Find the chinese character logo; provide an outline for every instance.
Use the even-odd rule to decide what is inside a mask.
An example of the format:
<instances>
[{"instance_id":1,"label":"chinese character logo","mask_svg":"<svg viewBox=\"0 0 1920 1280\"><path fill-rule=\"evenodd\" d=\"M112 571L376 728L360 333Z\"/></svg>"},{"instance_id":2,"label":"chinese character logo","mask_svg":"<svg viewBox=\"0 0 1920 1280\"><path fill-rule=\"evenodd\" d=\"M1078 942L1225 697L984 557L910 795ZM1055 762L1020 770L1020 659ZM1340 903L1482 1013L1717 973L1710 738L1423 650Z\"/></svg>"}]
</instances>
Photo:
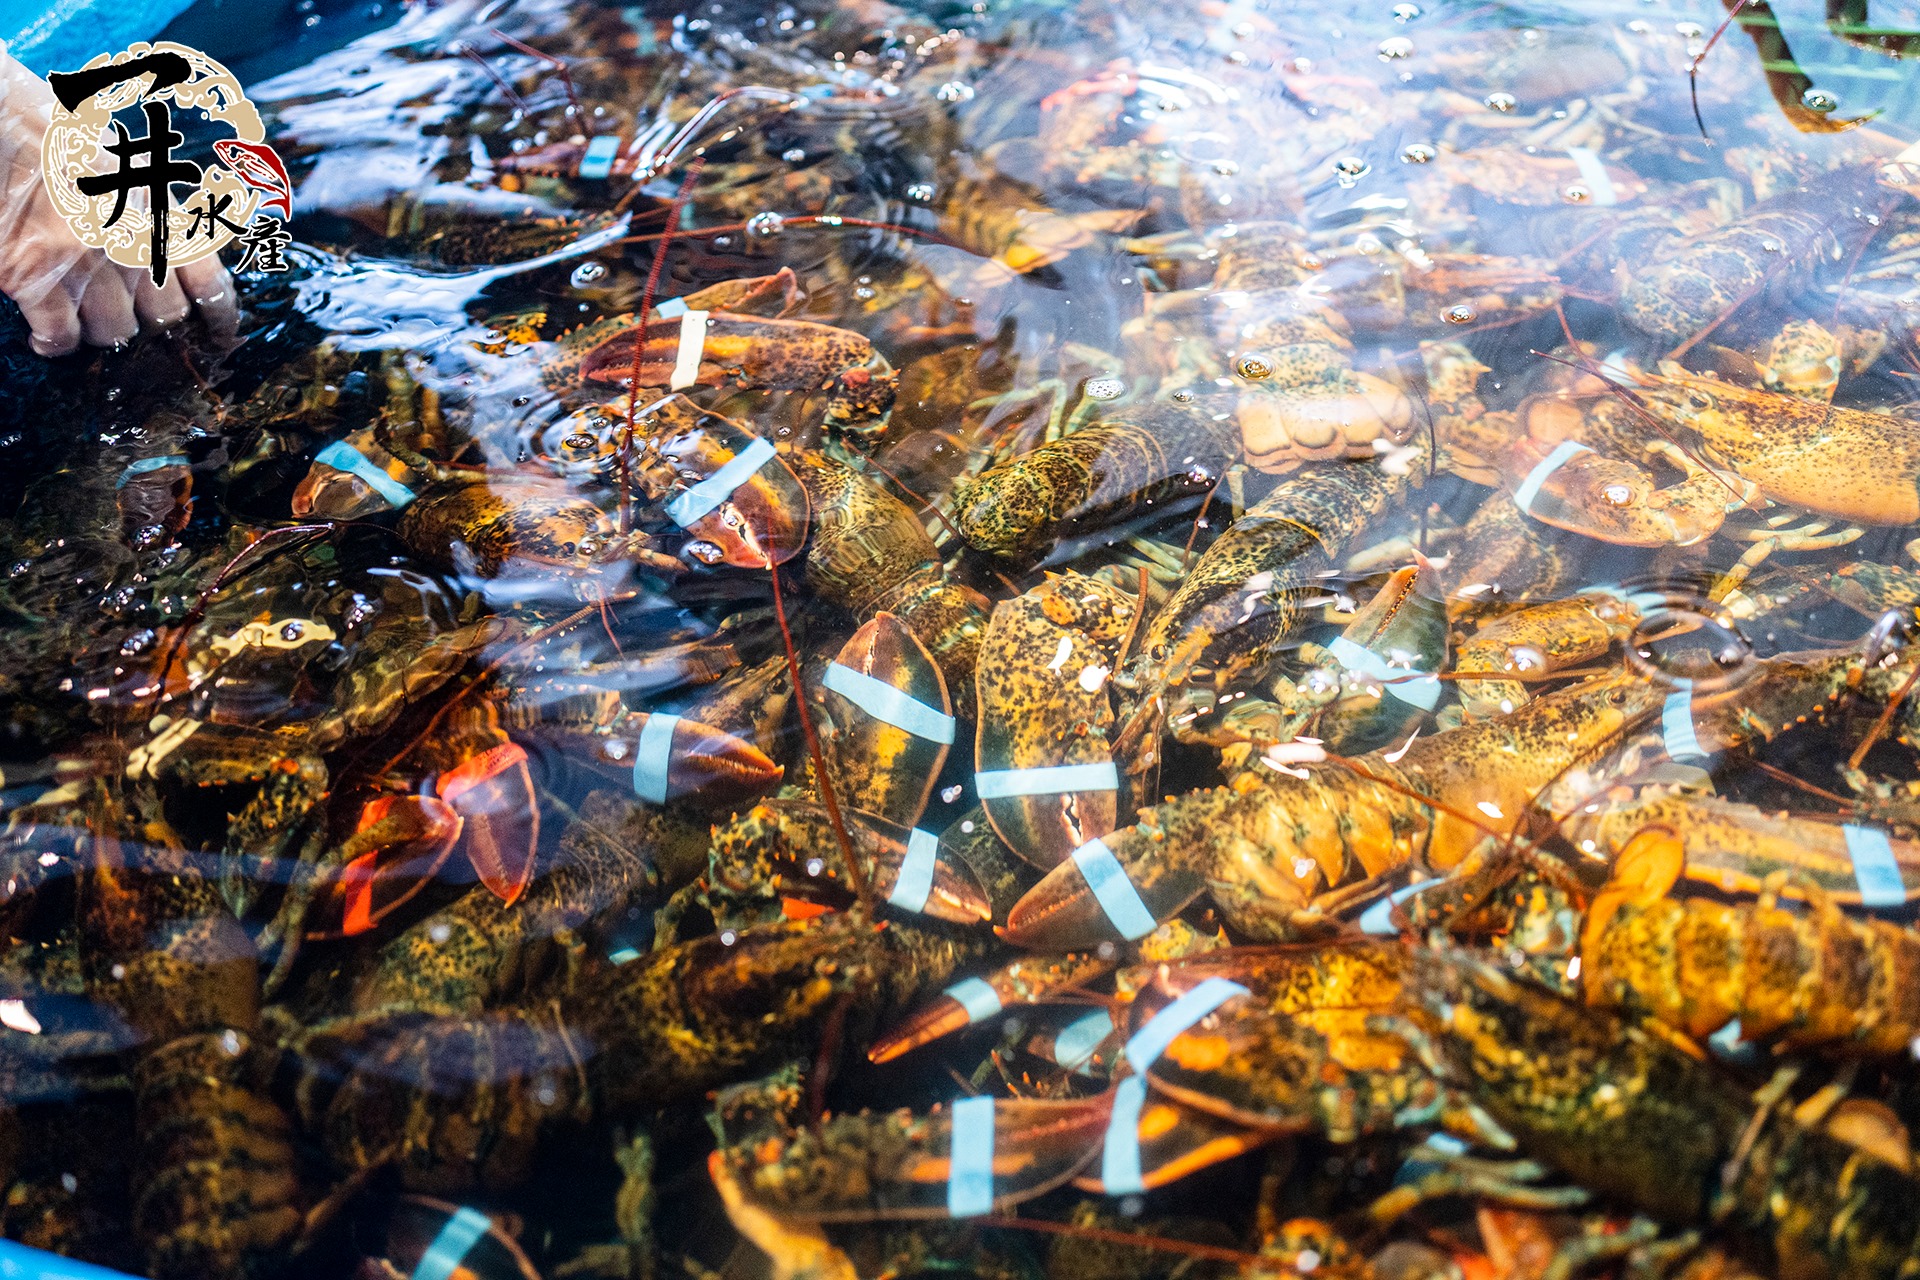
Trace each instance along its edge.
<instances>
[{"instance_id":1,"label":"chinese character logo","mask_svg":"<svg viewBox=\"0 0 1920 1280\"><path fill-rule=\"evenodd\" d=\"M264 140L263 122L228 69L195 49L169 42L141 43L119 54L97 56L78 72L54 72L47 78L59 103L43 142L43 170L50 199L79 239L120 265L147 269L156 285L164 283L169 266L193 263L238 241L243 253L237 271L284 271L292 193L285 167ZM214 162L204 165L175 154L188 142L183 126L225 134L212 145Z\"/></svg>"}]
</instances>

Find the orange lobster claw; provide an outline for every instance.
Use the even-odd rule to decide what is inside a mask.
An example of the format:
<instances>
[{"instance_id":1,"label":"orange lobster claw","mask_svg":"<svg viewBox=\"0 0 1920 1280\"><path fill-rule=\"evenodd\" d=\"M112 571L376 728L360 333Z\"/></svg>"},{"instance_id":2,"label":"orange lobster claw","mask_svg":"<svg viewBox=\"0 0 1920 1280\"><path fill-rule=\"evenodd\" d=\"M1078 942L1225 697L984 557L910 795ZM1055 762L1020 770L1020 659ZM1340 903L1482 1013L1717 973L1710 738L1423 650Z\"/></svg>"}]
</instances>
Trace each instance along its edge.
<instances>
[{"instance_id":1,"label":"orange lobster claw","mask_svg":"<svg viewBox=\"0 0 1920 1280\"><path fill-rule=\"evenodd\" d=\"M570 760L607 779L631 786L641 798L657 804L681 800L707 809L723 811L753 800L777 785L784 771L756 746L729 733L697 721L656 713L630 713L606 735L541 729L530 731Z\"/></svg>"},{"instance_id":2,"label":"orange lobster claw","mask_svg":"<svg viewBox=\"0 0 1920 1280\"><path fill-rule=\"evenodd\" d=\"M540 832L539 806L525 750L513 742L504 742L474 756L441 776L436 787L441 797L465 819L468 858L482 883L506 904L516 902L531 881Z\"/></svg>"},{"instance_id":3,"label":"orange lobster claw","mask_svg":"<svg viewBox=\"0 0 1920 1280\"><path fill-rule=\"evenodd\" d=\"M1134 1131L1139 1153L1140 1188L1149 1190L1164 1186L1199 1170L1253 1150L1282 1135L1279 1128L1257 1128L1233 1123L1161 1097L1150 1095L1141 1107ZM1077 1188L1095 1193L1110 1194L1096 1167L1073 1180Z\"/></svg>"},{"instance_id":4,"label":"orange lobster claw","mask_svg":"<svg viewBox=\"0 0 1920 1280\"><path fill-rule=\"evenodd\" d=\"M1000 1211L1063 1184L1097 1155L1111 1106L1105 1096L1067 1101L975 1097L922 1114L900 1112L835 1116L816 1129L766 1137L716 1151L712 1168L734 1179L745 1199L790 1222L851 1221ZM962 1141L955 1152L956 1128Z\"/></svg>"},{"instance_id":5,"label":"orange lobster claw","mask_svg":"<svg viewBox=\"0 0 1920 1280\"><path fill-rule=\"evenodd\" d=\"M374 798L363 807L354 833L341 848L346 864L319 891L318 918L339 921L338 926L311 930L305 935L310 941L352 936L367 932L420 891L439 871L462 831L462 818L449 804L428 795L391 795Z\"/></svg>"},{"instance_id":6,"label":"orange lobster claw","mask_svg":"<svg viewBox=\"0 0 1920 1280\"><path fill-rule=\"evenodd\" d=\"M962 979L876 1039L868 1051L869 1061L884 1063L998 1012L1004 1005L1045 1003L1065 989L1090 981L1114 967L1114 962L1092 953L1072 953L1057 957L1027 956L1000 967L982 977Z\"/></svg>"}]
</instances>

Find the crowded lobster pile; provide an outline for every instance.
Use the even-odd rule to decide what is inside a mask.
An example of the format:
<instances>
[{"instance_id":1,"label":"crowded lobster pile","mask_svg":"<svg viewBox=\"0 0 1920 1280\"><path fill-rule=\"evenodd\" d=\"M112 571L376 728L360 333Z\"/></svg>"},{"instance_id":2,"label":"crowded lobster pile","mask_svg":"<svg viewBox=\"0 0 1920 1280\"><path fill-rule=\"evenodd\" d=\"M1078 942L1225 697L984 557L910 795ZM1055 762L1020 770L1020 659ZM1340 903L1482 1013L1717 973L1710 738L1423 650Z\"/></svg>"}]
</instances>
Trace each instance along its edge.
<instances>
[{"instance_id":1,"label":"crowded lobster pile","mask_svg":"<svg viewBox=\"0 0 1920 1280\"><path fill-rule=\"evenodd\" d=\"M1843 5L1802 33L1767 7L1369 1L1356 12L1268 2L620 4L448 0L250 89L294 178L289 272L244 274L239 345L167 334L20 379L36 453L0 511L0 1229L8 1239L147 1277L1132 1278L1907 1280L1920 1272L1920 934L1920 147L1920 121L1879 106L1918 38Z\"/></svg>"}]
</instances>

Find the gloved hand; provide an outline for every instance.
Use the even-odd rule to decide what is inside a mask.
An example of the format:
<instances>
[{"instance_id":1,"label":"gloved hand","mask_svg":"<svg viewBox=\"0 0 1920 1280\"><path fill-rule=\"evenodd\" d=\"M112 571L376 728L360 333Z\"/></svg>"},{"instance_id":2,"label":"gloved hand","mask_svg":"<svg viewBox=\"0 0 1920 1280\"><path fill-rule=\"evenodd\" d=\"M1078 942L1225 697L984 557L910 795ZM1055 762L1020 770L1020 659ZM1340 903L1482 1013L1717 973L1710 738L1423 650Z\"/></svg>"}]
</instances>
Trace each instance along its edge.
<instances>
[{"instance_id":1,"label":"gloved hand","mask_svg":"<svg viewBox=\"0 0 1920 1280\"><path fill-rule=\"evenodd\" d=\"M107 347L129 341L142 325L167 328L199 310L217 342L230 342L238 320L230 277L214 256L171 270L165 286L154 287L146 270L115 265L103 252L83 245L60 217L46 193L42 178L42 141L56 103L49 85L0 49L0 290L19 305L32 330L31 345L41 356L70 354L82 341Z\"/></svg>"}]
</instances>

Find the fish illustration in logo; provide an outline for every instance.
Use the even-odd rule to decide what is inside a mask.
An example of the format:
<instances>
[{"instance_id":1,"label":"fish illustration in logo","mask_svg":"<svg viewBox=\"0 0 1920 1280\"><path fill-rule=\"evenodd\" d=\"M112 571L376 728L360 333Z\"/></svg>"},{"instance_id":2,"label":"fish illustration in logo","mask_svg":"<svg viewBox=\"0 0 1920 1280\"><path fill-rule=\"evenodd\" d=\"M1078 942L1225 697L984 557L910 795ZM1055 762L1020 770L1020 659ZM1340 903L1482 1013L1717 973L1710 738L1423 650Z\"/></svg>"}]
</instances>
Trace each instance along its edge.
<instances>
[{"instance_id":1,"label":"fish illustration in logo","mask_svg":"<svg viewBox=\"0 0 1920 1280\"><path fill-rule=\"evenodd\" d=\"M266 193L261 209L279 208L283 217L291 219L291 183L278 154L270 146L233 139L222 139L213 144L214 153L220 161L235 172L248 187Z\"/></svg>"}]
</instances>

